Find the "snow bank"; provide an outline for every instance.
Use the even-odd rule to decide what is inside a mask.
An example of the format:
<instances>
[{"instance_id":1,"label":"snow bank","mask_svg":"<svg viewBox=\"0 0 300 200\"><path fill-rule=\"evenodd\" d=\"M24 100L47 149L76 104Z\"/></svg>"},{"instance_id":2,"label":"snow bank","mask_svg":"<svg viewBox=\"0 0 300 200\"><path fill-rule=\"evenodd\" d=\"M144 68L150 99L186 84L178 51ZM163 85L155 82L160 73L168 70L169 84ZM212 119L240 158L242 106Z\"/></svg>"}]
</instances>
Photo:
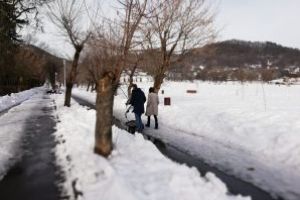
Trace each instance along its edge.
<instances>
[{"instance_id":1,"label":"snow bank","mask_svg":"<svg viewBox=\"0 0 300 200\"><path fill-rule=\"evenodd\" d=\"M202 177L196 169L175 163L163 156L151 142L145 140L141 134L131 135L126 132L113 126L113 136L114 150L109 158L106 159L93 153L94 142L95 110L89 110L73 102L71 108L63 107L63 99L62 95L54 95L58 106L57 114L59 121L57 125L56 139L59 143L56 148L57 162L61 165L66 177L66 181L63 184L67 195L74 197L74 190L84 193L80 199L130 200L172 200L176 199L185 200L201 199L208 200L222 200L251 199L246 197L228 195L226 186L217 178L211 172Z\"/></svg>"},{"instance_id":2,"label":"snow bank","mask_svg":"<svg viewBox=\"0 0 300 200\"><path fill-rule=\"evenodd\" d=\"M38 88L34 88L29 90L28 90L17 93L13 93L9 95L1 96L0 97L0 112L7 109L24 101L28 99L33 95L37 93L39 90Z\"/></svg>"}]
</instances>

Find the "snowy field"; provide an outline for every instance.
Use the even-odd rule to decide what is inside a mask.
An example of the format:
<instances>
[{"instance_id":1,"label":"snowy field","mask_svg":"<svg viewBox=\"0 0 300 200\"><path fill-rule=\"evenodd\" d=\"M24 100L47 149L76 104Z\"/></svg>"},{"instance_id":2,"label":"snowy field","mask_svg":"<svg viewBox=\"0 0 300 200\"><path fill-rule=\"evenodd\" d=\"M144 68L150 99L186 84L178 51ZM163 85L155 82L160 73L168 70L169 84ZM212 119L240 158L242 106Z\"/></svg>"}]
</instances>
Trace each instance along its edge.
<instances>
[{"instance_id":1,"label":"snowy field","mask_svg":"<svg viewBox=\"0 0 300 200\"><path fill-rule=\"evenodd\" d=\"M161 138L166 142L176 146L197 157L204 159L207 163L212 164L227 172L254 184L270 192L275 196L281 196L288 200L300 200L300 121L299 117L300 111L300 85L282 86L256 83L246 84L232 83L218 84L203 82L167 82L162 87L164 94L160 94L159 121L159 130L146 129L145 132ZM122 86L123 90L119 90L118 95L115 99L115 107L114 112L115 116L125 121L124 113L126 97L122 91L126 91L126 86ZM82 96L91 101L95 102L95 94L86 92L82 90L75 90L75 94ZM149 87L153 83L140 83L139 86L147 93ZM163 106L163 97L171 97L171 106ZM197 94L186 94L187 89L197 89Z\"/></svg>"},{"instance_id":2,"label":"snowy field","mask_svg":"<svg viewBox=\"0 0 300 200\"><path fill-rule=\"evenodd\" d=\"M83 199L92 200L96 199L115 200L172 200L176 199L185 200L195 200L200 198L204 200L250 200L250 197L245 197L228 195L227 187L212 173L208 173L202 178L197 169L174 163L162 155L151 142L145 140L141 134L132 135L113 126L113 136L114 150L108 159L93 154L94 140L95 114L95 110L90 110L73 102L71 108L63 107L64 95L53 95L57 105L57 112L56 114L58 119L56 137L59 143L55 151L58 158L57 162L61 165L67 179L62 186L65 188L66 194L74 198L74 189L84 193L77 199Z\"/></svg>"},{"instance_id":3,"label":"snowy field","mask_svg":"<svg viewBox=\"0 0 300 200\"><path fill-rule=\"evenodd\" d=\"M287 200L300 200L300 122L299 118L300 110L300 85L282 86L255 83L249 84L228 83L224 84L218 84L203 82L167 82L162 87L164 94L160 94L159 119L159 130L154 130L152 120L152 127L145 129L145 134L151 134L174 146L176 146L194 156L203 159L208 163L256 185L270 192L275 196L281 196ZM145 141L140 134L133 136L114 127L114 139L115 149L111 157L107 160L93 154L93 132L95 120L95 111L87 109L73 102L73 109L63 107L63 94L54 96L58 107L57 116L59 120L57 127L56 137L60 144L56 150L57 155L68 178L64 185L68 195L73 195L73 187L85 194L81 199L93 199L100 196L106 199L119 199L125 196L129 199L174 199L179 196L183 199L196 199L202 196L206 199L245 199L241 197L228 196L226 186L210 172L202 178L196 169L176 164L162 156L152 143ZM23 101L21 105L14 107L0 117L0 179L5 174L6 170L18 160L18 150L22 140L22 132L27 117L35 113L37 107L40 103L41 93L45 91L39 88L8 96L0 97L1 109L4 110ZM124 84L115 99L114 115L120 119L126 121L124 115L126 108L125 104L126 98L123 92L127 90ZM74 94L79 95L95 103L95 93L87 92L83 89L75 89ZM171 106L163 106L164 97L171 97ZM153 83L140 83L145 93ZM185 92L189 89L197 90L197 94L189 94Z\"/></svg>"}]
</instances>

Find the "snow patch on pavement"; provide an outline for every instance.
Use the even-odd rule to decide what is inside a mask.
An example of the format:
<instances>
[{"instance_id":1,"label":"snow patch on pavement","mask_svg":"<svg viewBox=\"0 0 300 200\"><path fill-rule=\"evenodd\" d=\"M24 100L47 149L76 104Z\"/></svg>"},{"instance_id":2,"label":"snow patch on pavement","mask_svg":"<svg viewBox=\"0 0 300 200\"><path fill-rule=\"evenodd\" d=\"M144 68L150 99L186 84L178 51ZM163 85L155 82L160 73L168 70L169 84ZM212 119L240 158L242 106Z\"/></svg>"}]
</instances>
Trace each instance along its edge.
<instances>
[{"instance_id":1,"label":"snow patch on pavement","mask_svg":"<svg viewBox=\"0 0 300 200\"><path fill-rule=\"evenodd\" d=\"M35 88L28 90L17 93L13 93L9 95L1 96L0 97L0 112L1 112L24 101L28 99L35 94L41 89L39 88Z\"/></svg>"}]
</instances>

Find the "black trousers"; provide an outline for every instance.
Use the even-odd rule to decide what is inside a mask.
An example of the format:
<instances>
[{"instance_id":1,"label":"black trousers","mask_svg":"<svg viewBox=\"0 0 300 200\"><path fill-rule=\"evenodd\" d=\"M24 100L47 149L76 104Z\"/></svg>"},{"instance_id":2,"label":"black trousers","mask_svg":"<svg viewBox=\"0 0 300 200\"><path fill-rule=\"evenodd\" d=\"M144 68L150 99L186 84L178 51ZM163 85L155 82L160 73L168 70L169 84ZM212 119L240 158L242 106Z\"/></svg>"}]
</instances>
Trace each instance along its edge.
<instances>
[{"instance_id":1,"label":"black trousers","mask_svg":"<svg viewBox=\"0 0 300 200\"><path fill-rule=\"evenodd\" d=\"M155 128L158 128L158 120L156 115L153 115L155 120ZM150 120L151 116L148 116L148 118L146 126L150 126Z\"/></svg>"}]
</instances>

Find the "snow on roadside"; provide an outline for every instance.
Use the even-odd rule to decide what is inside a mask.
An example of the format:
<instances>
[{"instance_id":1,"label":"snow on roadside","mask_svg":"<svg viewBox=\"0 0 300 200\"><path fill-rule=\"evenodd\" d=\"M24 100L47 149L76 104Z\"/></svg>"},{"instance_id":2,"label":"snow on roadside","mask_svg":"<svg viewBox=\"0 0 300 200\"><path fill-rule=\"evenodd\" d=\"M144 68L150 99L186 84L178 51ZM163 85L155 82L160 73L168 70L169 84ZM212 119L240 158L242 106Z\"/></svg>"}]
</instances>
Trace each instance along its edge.
<instances>
[{"instance_id":1,"label":"snow on roadside","mask_svg":"<svg viewBox=\"0 0 300 200\"><path fill-rule=\"evenodd\" d=\"M66 178L63 187L67 195L74 197L74 189L83 193L80 199L84 199L91 200L95 199L116 200L166 200L170 199L191 200L200 198L204 200L239 200L250 199L249 197L233 196L229 195L226 186L217 178L212 173L208 173L202 178L196 169L175 163L163 156L152 143L146 140L140 134L132 135L113 126L113 136L114 150L109 158L106 159L93 153L94 140L95 112L79 105L73 102L71 108L63 107L63 95L53 95L58 108L56 113L58 117L57 130L55 134L58 144L56 148L57 163L61 165Z\"/></svg>"},{"instance_id":2,"label":"snow on roadside","mask_svg":"<svg viewBox=\"0 0 300 200\"><path fill-rule=\"evenodd\" d=\"M34 89L27 90L17 93L13 93L9 95L1 96L0 97L0 112L18 104L28 99L39 91L39 88L32 88Z\"/></svg>"},{"instance_id":3,"label":"snow on roadside","mask_svg":"<svg viewBox=\"0 0 300 200\"><path fill-rule=\"evenodd\" d=\"M165 91L164 95L160 94L159 117L159 130L146 129L145 132L160 138L164 141L178 147L196 157L203 159L208 163L228 173L252 183L276 196L281 196L285 199L292 200L300 200L299 186L300 182L300 134L300 123L299 119L300 107L299 85L287 86L281 86L257 83L246 84L232 83L219 83L197 82L167 82L161 87ZM114 115L124 121L125 104L126 100L123 92L119 90L119 95L115 97ZM95 102L95 94L86 92L82 90L76 90L76 94L83 97L91 102ZM163 97L171 97L171 106L163 106ZM151 83L137 83L146 93ZM199 92L195 94L187 94L186 89L195 89ZM126 85L122 88L126 92Z\"/></svg>"},{"instance_id":4,"label":"snow on roadside","mask_svg":"<svg viewBox=\"0 0 300 200\"><path fill-rule=\"evenodd\" d=\"M9 168L19 161L22 155L22 152L20 152L23 138L24 134L24 128L29 117L34 114L38 114L39 110L35 108L41 104L41 95L43 91L40 87L39 89L34 89L26 91L22 94L14 94L15 99L19 100L19 101L30 98L30 99L24 102L20 105L12 108L6 113L0 116L0 176L0 180L3 178ZM5 105L10 105L7 103L5 103ZM11 102L13 101L6 101Z\"/></svg>"}]
</instances>

